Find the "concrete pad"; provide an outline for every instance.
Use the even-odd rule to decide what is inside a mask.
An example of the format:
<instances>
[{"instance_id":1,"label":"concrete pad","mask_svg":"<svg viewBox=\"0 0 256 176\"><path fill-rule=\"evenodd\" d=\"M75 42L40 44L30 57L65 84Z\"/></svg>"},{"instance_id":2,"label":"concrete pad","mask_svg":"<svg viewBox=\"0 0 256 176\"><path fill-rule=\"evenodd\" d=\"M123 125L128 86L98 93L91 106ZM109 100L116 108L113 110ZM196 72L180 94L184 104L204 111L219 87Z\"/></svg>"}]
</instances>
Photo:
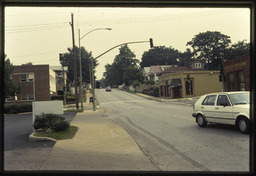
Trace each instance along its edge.
<instances>
[{"instance_id":1,"label":"concrete pad","mask_svg":"<svg viewBox=\"0 0 256 176\"><path fill-rule=\"evenodd\" d=\"M119 171L154 171L159 169L144 155L136 143L126 131L122 129L119 125L114 123L111 119L107 118L104 111L86 111L83 113L79 113L70 124L79 128L77 133L73 139L63 140L58 140L50 154L44 163L40 170L79 170L86 171L95 170L108 171L112 170Z\"/></svg>"}]
</instances>

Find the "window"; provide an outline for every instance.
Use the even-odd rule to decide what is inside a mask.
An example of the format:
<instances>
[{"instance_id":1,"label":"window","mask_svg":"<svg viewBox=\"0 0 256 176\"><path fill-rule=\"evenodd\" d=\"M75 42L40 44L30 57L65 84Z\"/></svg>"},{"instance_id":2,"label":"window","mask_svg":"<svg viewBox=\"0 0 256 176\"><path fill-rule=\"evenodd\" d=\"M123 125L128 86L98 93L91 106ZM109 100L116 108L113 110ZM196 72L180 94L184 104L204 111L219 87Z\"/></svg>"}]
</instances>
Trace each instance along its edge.
<instances>
[{"instance_id":1,"label":"window","mask_svg":"<svg viewBox=\"0 0 256 176\"><path fill-rule=\"evenodd\" d=\"M32 74L22 74L20 77L21 82L32 82L34 78L34 75Z\"/></svg>"},{"instance_id":2,"label":"window","mask_svg":"<svg viewBox=\"0 0 256 176\"><path fill-rule=\"evenodd\" d=\"M202 103L202 105L212 105L213 106L215 102L216 98L216 95L210 95L206 97Z\"/></svg>"},{"instance_id":3,"label":"window","mask_svg":"<svg viewBox=\"0 0 256 176\"><path fill-rule=\"evenodd\" d=\"M34 100L34 95L32 94L22 94L21 97L22 100Z\"/></svg>"},{"instance_id":4,"label":"window","mask_svg":"<svg viewBox=\"0 0 256 176\"><path fill-rule=\"evenodd\" d=\"M201 63L195 63L195 68L201 68Z\"/></svg>"},{"instance_id":5,"label":"window","mask_svg":"<svg viewBox=\"0 0 256 176\"><path fill-rule=\"evenodd\" d=\"M241 91L245 91L245 86L244 75L243 71L239 71L238 76L239 74L239 88Z\"/></svg>"},{"instance_id":6,"label":"window","mask_svg":"<svg viewBox=\"0 0 256 176\"><path fill-rule=\"evenodd\" d=\"M28 74L23 74L20 76L21 80L20 78L21 82L26 82L27 80Z\"/></svg>"},{"instance_id":7,"label":"window","mask_svg":"<svg viewBox=\"0 0 256 176\"><path fill-rule=\"evenodd\" d=\"M219 95L218 98L217 102L217 106L231 106L231 105L226 95Z\"/></svg>"},{"instance_id":8,"label":"window","mask_svg":"<svg viewBox=\"0 0 256 176\"><path fill-rule=\"evenodd\" d=\"M235 90L235 86L234 73L229 73L229 79L230 91L234 91Z\"/></svg>"}]
</instances>

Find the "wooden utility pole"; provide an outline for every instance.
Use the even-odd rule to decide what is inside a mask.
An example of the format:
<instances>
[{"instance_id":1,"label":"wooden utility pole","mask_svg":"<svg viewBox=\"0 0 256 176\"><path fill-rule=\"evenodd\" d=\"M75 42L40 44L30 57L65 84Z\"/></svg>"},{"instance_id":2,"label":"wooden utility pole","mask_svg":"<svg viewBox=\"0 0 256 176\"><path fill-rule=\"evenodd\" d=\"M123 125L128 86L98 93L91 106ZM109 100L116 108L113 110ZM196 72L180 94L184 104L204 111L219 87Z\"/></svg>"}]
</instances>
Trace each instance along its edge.
<instances>
[{"instance_id":1,"label":"wooden utility pole","mask_svg":"<svg viewBox=\"0 0 256 176\"><path fill-rule=\"evenodd\" d=\"M76 107L78 110L79 106L78 101L77 86L77 71L76 60L75 45L74 30L73 14L72 12L71 17L71 23L70 23L72 30L72 35L73 47L73 51L74 67L74 72L75 88L75 95Z\"/></svg>"}]
</instances>

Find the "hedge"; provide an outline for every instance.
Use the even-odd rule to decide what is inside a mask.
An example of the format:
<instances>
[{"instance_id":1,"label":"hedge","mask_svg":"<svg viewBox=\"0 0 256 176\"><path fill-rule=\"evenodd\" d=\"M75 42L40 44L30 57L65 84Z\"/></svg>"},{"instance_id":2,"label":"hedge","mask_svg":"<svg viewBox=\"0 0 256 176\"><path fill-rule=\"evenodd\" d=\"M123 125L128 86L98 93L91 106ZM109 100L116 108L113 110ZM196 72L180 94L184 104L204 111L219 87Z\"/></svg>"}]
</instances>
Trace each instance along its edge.
<instances>
[{"instance_id":1,"label":"hedge","mask_svg":"<svg viewBox=\"0 0 256 176\"><path fill-rule=\"evenodd\" d=\"M4 107L4 113L7 114L13 114L27 112L32 112L32 103L11 103L9 104L5 104Z\"/></svg>"}]
</instances>

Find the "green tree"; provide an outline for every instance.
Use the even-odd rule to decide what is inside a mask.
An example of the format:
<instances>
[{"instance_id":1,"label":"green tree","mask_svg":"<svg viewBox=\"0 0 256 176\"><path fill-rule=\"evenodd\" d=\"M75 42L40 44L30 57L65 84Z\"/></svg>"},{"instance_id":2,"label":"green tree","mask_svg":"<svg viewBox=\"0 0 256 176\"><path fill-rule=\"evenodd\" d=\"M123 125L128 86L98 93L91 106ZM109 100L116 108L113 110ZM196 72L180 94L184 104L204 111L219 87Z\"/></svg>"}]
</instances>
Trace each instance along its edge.
<instances>
[{"instance_id":1,"label":"green tree","mask_svg":"<svg viewBox=\"0 0 256 176\"><path fill-rule=\"evenodd\" d=\"M124 73L123 79L126 86L129 86L135 81L141 82L143 80L143 76L141 71L140 69L133 66L128 66L130 67L127 67Z\"/></svg>"},{"instance_id":2,"label":"green tree","mask_svg":"<svg viewBox=\"0 0 256 176\"><path fill-rule=\"evenodd\" d=\"M224 59L227 52L227 50L231 42L230 37L219 32L214 31L216 32L207 31L207 32L200 33L196 35L195 36L191 41L187 42L187 45L189 45L193 48L193 52L194 58L201 61L205 64L205 68L211 70L219 70L221 61Z\"/></svg>"},{"instance_id":3,"label":"green tree","mask_svg":"<svg viewBox=\"0 0 256 176\"><path fill-rule=\"evenodd\" d=\"M89 83L90 82L89 65L91 63L91 59L93 59L91 52L89 52L83 47L81 47L81 51L82 67L82 81L85 82ZM68 66L67 79L68 77L68 83L72 83L74 80L74 63L73 56L72 52L73 52L72 48L67 48L68 52L63 54L63 61L61 62L62 66ZM75 47L76 57L76 63L77 69L76 67L77 73L77 77L79 83L80 79L79 81L80 71L80 67L79 52L79 48L77 47ZM94 60L94 69L98 64L96 63L98 62Z\"/></svg>"},{"instance_id":4,"label":"green tree","mask_svg":"<svg viewBox=\"0 0 256 176\"><path fill-rule=\"evenodd\" d=\"M117 55L116 56L112 64L111 65L109 64L105 65L105 69L106 71L104 74L106 81L106 83L113 86L114 85L120 85L124 83L124 75L127 70L127 73L125 74L129 74L128 73L127 69L129 68L129 70L132 68L138 68L137 64L140 62L136 59L135 58L135 54L129 49L127 45L123 45L119 50L119 54ZM127 76L126 75L126 78L127 80ZM139 69L136 70L139 71Z\"/></svg>"},{"instance_id":5,"label":"green tree","mask_svg":"<svg viewBox=\"0 0 256 176\"><path fill-rule=\"evenodd\" d=\"M5 67L4 82L4 91L5 97L12 96L16 95L15 94L15 93L19 93L21 89L21 87L20 86L16 86L13 82L12 79L13 67L12 63L11 63L9 58L8 57L7 59L5 55Z\"/></svg>"},{"instance_id":6,"label":"green tree","mask_svg":"<svg viewBox=\"0 0 256 176\"><path fill-rule=\"evenodd\" d=\"M244 41L239 41L236 43L230 46L232 47L228 48L227 53L226 59L233 59L237 57L248 55L250 54L250 43L246 43L246 40L242 40Z\"/></svg>"},{"instance_id":7,"label":"green tree","mask_svg":"<svg viewBox=\"0 0 256 176\"><path fill-rule=\"evenodd\" d=\"M187 48L185 52L179 54L178 61L178 65L181 66L188 66L191 61L193 61L193 54L189 48Z\"/></svg>"},{"instance_id":8,"label":"green tree","mask_svg":"<svg viewBox=\"0 0 256 176\"><path fill-rule=\"evenodd\" d=\"M164 46L159 46L151 49L150 50L143 53L140 65L142 67L148 67L154 65L169 65L178 64L177 58L179 57L179 51L171 47L168 48Z\"/></svg>"}]
</instances>

